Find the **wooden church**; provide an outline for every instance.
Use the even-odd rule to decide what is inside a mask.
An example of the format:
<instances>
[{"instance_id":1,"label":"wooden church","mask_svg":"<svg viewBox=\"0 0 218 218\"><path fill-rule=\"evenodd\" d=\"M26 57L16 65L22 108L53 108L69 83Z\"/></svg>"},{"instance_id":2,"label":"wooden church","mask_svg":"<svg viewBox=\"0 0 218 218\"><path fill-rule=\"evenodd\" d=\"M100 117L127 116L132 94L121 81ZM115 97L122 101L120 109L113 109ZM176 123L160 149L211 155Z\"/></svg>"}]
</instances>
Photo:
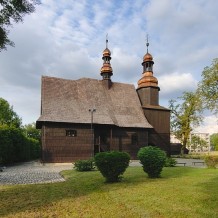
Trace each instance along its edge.
<instances>
[{"instance_id":1,"label":"wooden church","mask_svg":"<svg viewBox=\"0 0 218 218\"><path fill-rule=\"evenodd\" d=\"M170 152L170 110L159 105L159 92L158 81L153 75L153 59L152 55L148 53L148 48L149 44L147 43L147 53L144 55L142 64L143 68L142 78L138 81L138 85L137 89L131 84L113 82L111 79L113 72L110 62L111 58L111 53L108 47L108 42L106 39L106 48L103 52L103 65L101 69L102 80L87 78L83 78L76 80L72 80L43 76L41 87L41 114L37 122L37 128L40 128L42 132L42 162L72 162L79 159L87 159L94 156L97 152L114 151L112 150L129 152L132 159L136 159L138 150L142 147L150 145L159 147L164 150L169 154Z\"/></svg>"}]
</instances>

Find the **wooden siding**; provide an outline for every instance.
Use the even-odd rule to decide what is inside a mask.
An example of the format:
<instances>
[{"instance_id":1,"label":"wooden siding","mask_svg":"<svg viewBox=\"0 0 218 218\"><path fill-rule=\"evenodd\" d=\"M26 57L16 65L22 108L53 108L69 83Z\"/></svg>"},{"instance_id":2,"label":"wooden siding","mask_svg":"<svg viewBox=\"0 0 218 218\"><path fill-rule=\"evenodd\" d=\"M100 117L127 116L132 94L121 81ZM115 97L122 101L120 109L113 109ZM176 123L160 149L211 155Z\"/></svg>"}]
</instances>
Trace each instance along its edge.
<instances>
[{"instance_id":1,"label":"wooden siding","mask_svg":"<svg viewBox=\"0 0 218 218\"><path fill-rule=\"evenodd\" d=\"M155 130L138 128L120 128L115 126L109 125L94 125L94 141L93 139L93 135L89 125L60 123L47 123L42 124L42 162L73 162L79 159L88 159L94 155L94 153L105 151L123 151L129 153L132 159L137 159L137 153L141 147L149 145L154 145L159 147L169 153L169 147L170 135L167 129L165 133L159 133ZM73 137L66 136L66 130L76 130L77 136ZM133 135L137 140L133 141Z\"/></svg>"},{"instance_id":2,"label":"wooden siding","mask_svg":"<svg viewBox=\"0 0 218 218\"><path fill-rule=\"evenodd\" d=\"M149 132L148 145L156 146L160 148L165 151L166 151L167 155L169 156L171 154L170 139L170 134L166 133L161 133L161 134L156 132L155 130L152 130Z\"/></svg>"},{"instance_id":3,"label":"wooden siding","mask_svg":"<svg viewBox=\"0 0 218 218\"><path fill-rule=\"evenodd\" d=\"M148 109L143 109L145 115L151 125L153 126L157 133L165 133L169 134L170 132L170 111L168 110L149 109Z\"/></svg>"},{"instance_id":4,"label":"wooden siding","mask_svg":"<svg viewBox=\"0 0 218 218\"><path fill-rule=\"evenodd\" d=\"M113 126L107 125L94 125L94 133L95 137L93 142L93 136L89 125L73 124L53 123L44 123L42 127L42 162L72 162L79 159L87 159L93 156L95 147L95 153L102 151L110 151L114 150L119 151L123 151L129 153L132 159L136 159L138 150L142 147L148 145L148 130L139 128L121 128ZM70 129L77 130L77 137L70 137L66 136L66 130ZM132 142L132 138L133 134L137 136L137 142ZM92 145L94 141L95 145Z\"/></svg>"},{"instance_id":5,"label":"wooden siding","mask_svg":"<svg viewBox=\"0 0 218 218\"><path fill-rule=\"evenodd\" d=\"M149 133L149 138L148 143L151 145L157 146L166 151L169 156L171 152L170 149L170 111L168 110L148 109L143 109L144 111L144 113L147 118L149 122L154 128L155 129L150 130Z\"/></svg>"},{"instance_id":6,"label":"wooden siding","mask_svg":"<svg viewBox=\"0 0 218 218\"><path fill-rule=\"evenodd\" d=\"M136 159L137 153L140 148L146 146L148 143L148 130L144 129L134 128L122 128L106 126L102 127L103 126L96 126L95 129L95 147L99 146L100 145L103 150L101 151L121 151L129 153L131 157L131 159ZM137 143L132 143L132 135L136 135L138 140L137 139ZM104 137L104 140L102 140L102 137ZM98 149L96 149L97 153Z\"/></svg>"},{"instance_id":7,"label":"wooden siding","mask_svg":"<svg viewBox=\"0 0 218 218\"><path fill-rule=\"evenodd\" d=\"M157 87L144 87L137 90L137 92L142 106L143 105L159 105L159 88Z\"/></svg>"},{"instance_id":8,"label":"wooden siding","mask_svg":"<svg viewBox=\"0 0 218 218\"><path fill-rule=\"evenodd\" d=\"M112 147L113 150L118 150L129 153L131 157L131 159L137 159L137 153L141 147L148 145L148 130L144 129L115 129L114 131ZM132 140L132 136L135 135L136 135L138 140L133 144Z\"/></svg>"},{"instance_id":9,"label":"wooden siding","mask_svg":"<svg viewBox=\"0 0 218 218\"><path fill-rule=\"evenodd\" d=\"M91 146L92 134L91 130L88 125L66 124L51 124L48 123L43 125L42 130L42 162L72 162L79 159L86 159L90 158L93 154L94 149L92 144ZM71 130L69 129L77 130L77 137L72 137L66 136L66 130Z\"/></svg>"}]
</instances>

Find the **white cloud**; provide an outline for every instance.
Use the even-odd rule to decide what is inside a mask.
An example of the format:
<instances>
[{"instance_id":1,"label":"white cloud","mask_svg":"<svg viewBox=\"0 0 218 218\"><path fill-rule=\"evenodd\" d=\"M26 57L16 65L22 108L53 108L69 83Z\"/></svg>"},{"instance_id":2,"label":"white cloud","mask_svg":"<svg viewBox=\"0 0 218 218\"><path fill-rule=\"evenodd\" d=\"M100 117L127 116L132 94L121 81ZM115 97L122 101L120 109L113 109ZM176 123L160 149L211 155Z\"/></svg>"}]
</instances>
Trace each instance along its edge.
<instances>
[{"instance_id":1,"label":"white cloud","mask_svg":"<svg viewBox=\"0 0 218 218\"><path fill-rule=\"evenodd\" d=\"M161 87L161 91L163 96L168 95L174 96L178 96L178 92L179 93L186 91L192 91L196 88L197 84L197 82L192 75L193 74L187 73L173 73L169 75L165 75L161 76L158 78L159 82L159 86Z\"/></svg>"},{"instance_id":2,"label":"white cloud","mask_svg":"<svg viewBox=\"0 0 218 218\"><path fill-rule=\"evenodd\" d=\"M217 117L213 115L208 115L210 116L205 116L204 119L204 123L200 126L195 129L194 128L194 132L204 133L208 133L212 134L214 133L218 133L218 117Z\"/></svg>"},{"instance_id":3,"label":"white cloud","mask_svg":"<svg viewBox=\"0 0 218 218\"><path fill-rule=\"evenodd\" d=\"M191 0L187 1L179 0L155 0L149 1L139 0L135 1L131 0L121 1L112 0L103 2L99 0L94 1L82 0L64 1L42 0L42 4L37 7L36 13L26 16L23 24L15 24L10 35L16 46L0 53L0 96L8 100L10 104L14 105L15 110L23 119L25 123L32 122L38 118L40 110L40 89L41 75L55 76L70 79L76 79L83 77L100 78L100 69L102 65L102 52L105 47L105 35L109 33L109 47L112 52L113 81L136 84L141 77L142 69L141 63L146 50L145 42L146 34L149 33L149 52L154 56L154 76L158 79L160 87L160 102L166 106L169 99L179 97L183 91L189 91L194 89L204 67L211 64L212 59L218 55L218 21L218 15L217 11L218 5L217 0Z\"/></svg>"}]
</instances>

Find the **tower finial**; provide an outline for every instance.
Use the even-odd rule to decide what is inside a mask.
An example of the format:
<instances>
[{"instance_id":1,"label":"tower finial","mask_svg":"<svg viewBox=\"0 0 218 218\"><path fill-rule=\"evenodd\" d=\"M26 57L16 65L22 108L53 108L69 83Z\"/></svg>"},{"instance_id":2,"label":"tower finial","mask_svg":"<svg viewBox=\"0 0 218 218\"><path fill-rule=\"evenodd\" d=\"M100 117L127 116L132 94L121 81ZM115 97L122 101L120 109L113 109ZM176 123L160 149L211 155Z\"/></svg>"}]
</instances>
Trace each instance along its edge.
<instances>
[{"instance_id":1,"label":"tower finial","mask_svg":"<svg viewBox=\"0 0 218 218\"><path fill-rule=\"evenodd\" d=\"M106 48L108 48L108 32L106 35Z\"/></svg>"},{"instance_id":2,"label":"tower finial","mask_svg":"<svg viewBox=\"0 0 218 218\"><path fill-rule=\"evenodd\" d=\"M149 44L148 39L148 33L146 37L147 39L147 44L146 42L147 50L147 54L148 52L148 48Z\"/></svg>"}]
</instances>

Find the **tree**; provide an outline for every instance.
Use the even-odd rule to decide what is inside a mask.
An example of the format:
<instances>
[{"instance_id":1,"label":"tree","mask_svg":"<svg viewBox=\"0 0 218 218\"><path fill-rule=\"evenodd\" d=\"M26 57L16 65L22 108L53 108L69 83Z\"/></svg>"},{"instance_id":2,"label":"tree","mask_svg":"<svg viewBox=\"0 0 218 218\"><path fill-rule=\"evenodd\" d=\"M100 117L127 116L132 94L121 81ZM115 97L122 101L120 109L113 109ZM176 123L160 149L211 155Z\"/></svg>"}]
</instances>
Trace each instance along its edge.
<instances>
[{"instance_id":1,"label":"tree","mask_svg":"<svg viewBox=\"0 0 218 218\"><path fill-rule=\"evenodd\" d=\"M9 104L5 99L1 98L0 99L0 125L5 125L17 128L20 128L21 126L22 121L20 117L14 112L13 107L9 105Z\"/></svg>"},{"instance_id":2,"label":"tree","mask_svg":"<svg viewBox=\"0 0 218 218\"><path fill-rule=\"evenodd\" d=\"M199 82L197 91L204 105L204 107L212 111L215 111L215 113L218 113L218 58L213 60L211 66L207 67L205 67L202 73L202 80Z\"/></svg>"},{"instance_id":3,"label":"tree","mask_svg":"<svg viewBox=\"0 0 218 218\"><path fill-rule=\"evenodd\" d=\"M14 46L14 43L8 38L8 34L9 32L8 27L12 27L12 22L18 23L23 21L23 18L25 14L29 14L35 11L35 6L33 6L39 3L39 1L37 0L1 0L0 3L1 7L0 12L0 51L7 48L6 47L7 45Z\"/></svg>"},{"instance_id":4,"label":"tree","mask_svg":"<svg viewBox=\"0 0 218 218\"><path fill-rule=\"evenodd\" d=\"M193 134L191 137L191 141L190 144L192 148L192 149L197 150L195 149L200 148L202 152L204 147L208 147L208 145L207 141L203 139L197 135Z\"/></svg>"},{"instance_id":5,"label":"tree","mask_svg":"<svg viewBox=\"0 0 218 218\"><path fill-rule=\"evenodd\" d=\"M186 148L190 135L191 132L193 127L199 126L202 121L202 104L200 100L199 99L197 94L193 92L184 92L182 96L178 98L183 102L179 103L178 104L176 100L170 100L169 103L169 107L171 110L171 132L180 140L182 144L181 153L183 153Z\"/></svg>"},{"instance_id":6,"label":"tree","mask_svg":"<svg viewBox=\"0 0 218 218\"><path fill-rule=\"evenodd\" d=\"M25 125L23 128L24 132L25 133L27 137L35 139L39 141L40 141L41 137L41 131L37 129L36 128L36 124L34 121L33 123Z\"/></svg>"},{"instance_id":7,"label":"tree","mask_svg":"<svg viewBox=\"0 0 218 218\"><path fill-rule=\"evenodd\" d=\"M212 147L217 151L218 151L218 133L215 133L211 135L210 138L210 142Z\"/></svg>"}]
</instances>

